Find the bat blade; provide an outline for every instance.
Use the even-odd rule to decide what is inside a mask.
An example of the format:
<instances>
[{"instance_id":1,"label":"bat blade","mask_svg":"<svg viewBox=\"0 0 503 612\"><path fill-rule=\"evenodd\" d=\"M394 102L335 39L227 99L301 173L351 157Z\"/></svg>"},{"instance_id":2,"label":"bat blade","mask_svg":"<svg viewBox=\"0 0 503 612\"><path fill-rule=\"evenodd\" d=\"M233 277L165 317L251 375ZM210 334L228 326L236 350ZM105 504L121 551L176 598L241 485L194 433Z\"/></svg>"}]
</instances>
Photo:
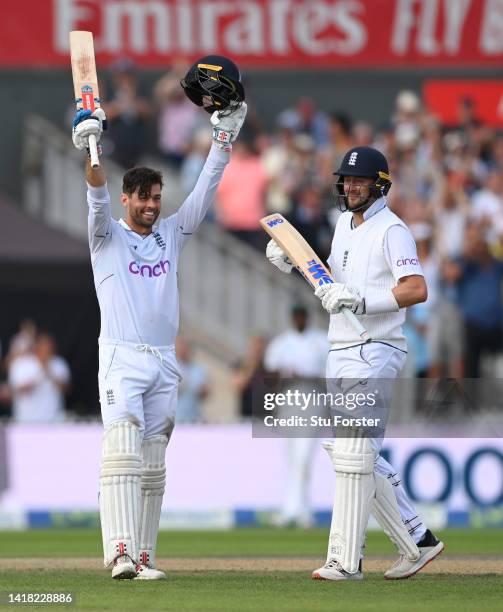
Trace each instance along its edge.
<instances>
[{"instance_id":1,"label":"bat blade","mask_svg":"<svg viewBox=\"0 0 503 612\"><path fill-rule=\"evenodd\" d=\"M69 37L72 74L74 87L75 102L77 110L89 110L93 112L100 106L100 102L96 67L94 51L93 33L85 31L71 31ZM99 161L96 140L94 136L89 137L89 145L92 167L99 167Z\"/></svg>"},{"instance_id":2,"label":"bat blade","mask_svg":"<svg viewBox=\"0 0 503 612\"><path fill-rule=\"evenodd\" d=\"M261 226L288 256L294 265L314 289L321 285L333 283L334 279L327 268L309 244L293 225L288 222L281 214L276 213L265 217L260 220ZM348 320L365 342L371 341L370 336L353 312L344 307L342 311Z\"/></svg>"},{"instance_id":3,"label":"bat blade","mask_svg":"<svg viewBox=\"0 0 503 612\"><path fill-rule=\"evenodd\" d=\"M313 288L317 288L318 286L334 282L328 269L309 244L298 231L280 214L272 214L261 219L260 222L262 228L269 234L288 256L295 266Z\"/></svg>"}]
</instances>

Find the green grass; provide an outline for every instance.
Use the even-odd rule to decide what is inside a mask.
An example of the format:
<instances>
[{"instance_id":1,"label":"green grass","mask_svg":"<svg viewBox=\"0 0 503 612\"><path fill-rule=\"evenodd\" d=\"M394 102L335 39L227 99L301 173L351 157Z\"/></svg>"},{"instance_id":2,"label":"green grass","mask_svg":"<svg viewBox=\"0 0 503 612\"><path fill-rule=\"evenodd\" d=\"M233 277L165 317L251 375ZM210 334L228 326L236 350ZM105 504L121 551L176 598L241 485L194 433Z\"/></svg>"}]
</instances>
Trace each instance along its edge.
<instances>
[{"instance_id":1,"label":"green grass","mask_svg":"<svg viewBox=\"0 0 503 612\"><path fill-rule=\"evenodd\" d=\"M161 532L159 536L158 557L295 556L323 556L328 536L328 529L297 530L282 530L267 528L252 528L227 531L183 531ZM92 557L101 555L101 536L98 531L87 529L53 529L19 532L0 532L0 557ZM448 530L438 533L446 545L445 555L501 555L502 532L494 529L473 529L471 530ZM395 555L394 548L385 535L379 532L370 532L367 540L366 553L370 555Z\"/></svg>"},{"instance_id":2,"label":"green grass","mask_svg":"<svg viewBox=\"0 0 503 612\"><path fill-rule=\"evenodd\" d=\"M406 581L384 581L381 574L367 573L361 582L328 583L309 580L309 572L170 571L167 582L112 581L109 572L98 568L94 571L55 571L49 567L43 570L18 571L8 570L0 573L0 591L45 592L73 592L77 603L69 609L96 610L165 610L199 612L310 612L338 610L357 611L409 611L440 610L461 612L502 610L503 579L495 575L465 575L423 574ZM288 556L322 557L326 548L327 529L299 530L278 530L265 528L225 531L161 532L158 552L160 557L231 557ZM0 532L0 554L4 559L10 557L101 557L100 533L94 530L62 530L38 530L23 532ZM501 555L501 532L497 530L449 530L439 534L447 545L445 555ZM366 549L369 555L395 555L393 548L382 533L370 532ZM55 609L55 606L26 606L22 609Z\"/></svg>"},{"instance_id":3,"label":"green grass","mask_svg":"<svg viewBox=\"0 0 503 612\"><path fill-rule=\"evenodd\" d=\"M420 576L408 581L386 582L378 575L370 575L360 582L333 583L312 581L302 573L268 573L208 572L195 575L183 572L170 574L168 582L113 582L105 572L46 572L23 574L6 572L0 576L0 591L12 590L35 592L72 592L77 600L73 609L100 610L157 610L223 612L247 611L276 612L344 610L373 611L377 610L398 611L450 610L454 608L458 611L500 610L503 591L500 576Z\"/></svg>"}]
</instances>

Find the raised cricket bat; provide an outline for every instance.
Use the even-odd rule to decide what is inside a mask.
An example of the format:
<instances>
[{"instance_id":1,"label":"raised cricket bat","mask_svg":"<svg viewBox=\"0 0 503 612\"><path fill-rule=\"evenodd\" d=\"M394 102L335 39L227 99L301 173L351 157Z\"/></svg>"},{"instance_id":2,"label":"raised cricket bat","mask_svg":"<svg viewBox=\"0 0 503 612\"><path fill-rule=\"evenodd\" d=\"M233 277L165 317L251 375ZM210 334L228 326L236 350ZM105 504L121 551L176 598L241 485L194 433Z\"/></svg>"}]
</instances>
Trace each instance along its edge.
<instances>
[{"instance_id":1,"label":"raised cricket bat","mask_svg":"<svg viewBox=\"0 0 503 612\"><path fill-rule=\"evenodd\" d=\"M76 106L77 110L91 110L91 112L100 107L100 102L94 51L93 36L92 32L82 31L71 31L69 36L72 72ZM94 135L90 135L88 143L92 167L95 168L99 167L99 161L96 138Z\"/></svg>"},{"instance_id":2,"label":"raised cricket bat","mask_svg":"<svg viewBox=\"0 0 503 612\"><path fill-rule=\"evenodd\" d=\"M300 233L280 214L272 214L260 219L261 226L288 256L294 265L314 289L321 285L335 282L330 272ZM343 313L362 339L366 342L370 342L371 338L354 313L345 307Z\"/></svg>"}]
</instances>

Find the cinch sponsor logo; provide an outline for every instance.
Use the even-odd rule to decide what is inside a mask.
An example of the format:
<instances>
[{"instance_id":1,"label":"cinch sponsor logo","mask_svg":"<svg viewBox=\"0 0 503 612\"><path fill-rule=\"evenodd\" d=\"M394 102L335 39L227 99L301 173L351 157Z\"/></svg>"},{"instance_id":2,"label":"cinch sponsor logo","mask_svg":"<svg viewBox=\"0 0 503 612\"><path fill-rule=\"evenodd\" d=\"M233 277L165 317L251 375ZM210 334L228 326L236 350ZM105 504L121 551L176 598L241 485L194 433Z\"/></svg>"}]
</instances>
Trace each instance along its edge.
<instances>
[{"instance_id":1,"label":"cinch sponsor logo","mask_svg":"<svg viewBox=\"0 0 503 612\"><path fill-rule=\"evenodd\" d=\"M158 277L169 272L170 264L168 260L163 260L153 266L146 264L140 265L135 261L130 262L128 268L130 272L135 275L139 275L143 277Z\"/></svg>"},{"instance_id":2,"label":"cinch sponsor logo","mask_svg":"<svg viewBox=\"0 0 503 612\"><path fill-rule=\"evenodd\" d=\"M276 218L266 222L269 227L273 227L284 222L282 218Z\"/></svg>"},{"instance_id":3,"label":"cinch sponsor logo","mask_svg":"<svg viewBox=\"0 0 503 612\"><path fill-rule=\"evenodd\" d=\"M318 285L329 284L333 282L327 272L324 268L320 263L313 259L307 262L308 267L308 271L312 276L314 280L318 281Z\"/></svg>"},{"instance_id":4,"label":"cinch sponsor logo","mask_svg":"<svg viewBox=\"0 0 503 612\"><path fill-rule=\"evenodd\" d=\"M396 263L397 267L400 267L408 265L419 265L419 262L417 258L400 258L402 259L398 259Z\"/></svg>"}]
</instances>

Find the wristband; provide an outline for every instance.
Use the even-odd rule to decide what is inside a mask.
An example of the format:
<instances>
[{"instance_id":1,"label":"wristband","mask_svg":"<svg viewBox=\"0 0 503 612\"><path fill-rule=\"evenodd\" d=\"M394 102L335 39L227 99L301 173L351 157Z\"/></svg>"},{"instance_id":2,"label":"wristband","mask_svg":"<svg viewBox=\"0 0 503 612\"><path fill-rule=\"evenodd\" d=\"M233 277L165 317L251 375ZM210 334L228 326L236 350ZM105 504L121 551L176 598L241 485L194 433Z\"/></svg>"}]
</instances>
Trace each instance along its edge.
<instances>
[{"instance_id":1,"label":"wristband","mask_svg":"<svg viewBox=\"0 0 503 612\"><path fill-rule=\"evenodd\" d=\"M379 290L374 293L367 294L365 297L365 314L370 315L382 314L394 312L399 312L399 306L393 293L392 290Z\"/></svg>"}]
</instances>

